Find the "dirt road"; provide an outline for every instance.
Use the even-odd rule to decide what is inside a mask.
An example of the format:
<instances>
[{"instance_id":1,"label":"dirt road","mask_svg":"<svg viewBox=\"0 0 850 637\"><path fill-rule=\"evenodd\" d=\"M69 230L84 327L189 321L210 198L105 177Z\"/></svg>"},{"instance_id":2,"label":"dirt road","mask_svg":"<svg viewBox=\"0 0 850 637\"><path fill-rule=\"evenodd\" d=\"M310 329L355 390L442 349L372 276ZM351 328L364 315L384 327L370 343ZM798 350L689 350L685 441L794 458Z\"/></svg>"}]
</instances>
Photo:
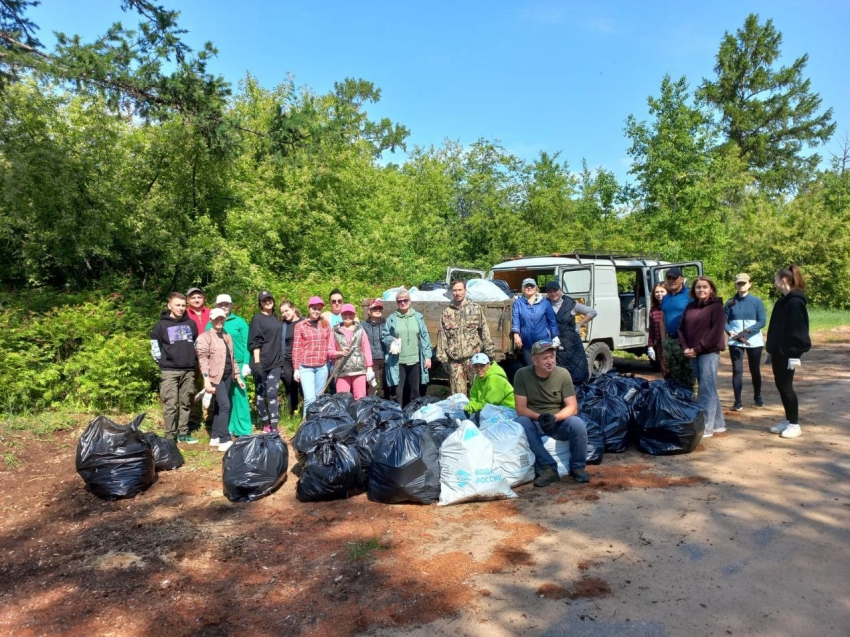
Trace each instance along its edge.
<instances>
[{"instance_id":1,"label":"dirt road","mask_svg":"<svg viewBox=\"0 0 850 637\"><path fill-rule=\"evenodd\" d=\"M782 414L768 369L765 379L767 408L755 409L745 383L745 411L726 414L730 432L705 441L689 456L655 458L631 450L590 468L593 483L581 487L567 480L545 489L520 487L518 500L447 507L385 506L368 502L364 494L343 502L301 505L294 500L294 478L273 496L249 505L232 505L221 496L220 473L216 467L166 473L145 493L130 501L103 502L86 493L74 471L75 432L58 433L51 441L26 440L20 469L0 471L0 635L257 635L500 635L668 636L739 635L850 636L850 336L845 330L820 339L798 376L804 436L786 441L766 431ZM727 356L721 370L721 397L726 407L732 404Z\"/></svg>"}]
</instances>

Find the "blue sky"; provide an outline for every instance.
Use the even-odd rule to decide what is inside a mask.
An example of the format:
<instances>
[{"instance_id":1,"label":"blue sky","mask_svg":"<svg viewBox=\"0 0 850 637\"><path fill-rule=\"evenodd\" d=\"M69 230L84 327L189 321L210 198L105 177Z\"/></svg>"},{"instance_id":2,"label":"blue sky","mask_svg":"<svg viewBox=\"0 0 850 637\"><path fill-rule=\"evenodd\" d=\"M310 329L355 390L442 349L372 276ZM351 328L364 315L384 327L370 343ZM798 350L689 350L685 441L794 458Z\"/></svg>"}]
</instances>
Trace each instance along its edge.
<instances>
[{"instance_id":1,"label":"blue sky","mask_svg":"<svg viewBox=\"0 0 850 637\"><path fill-rule=\"evenodd\" d=\"M850 2L819 0L798 1L632 2L492 1L370 2L317 2L282 0L156 0L181 12L180 25L189 30L186 40L197 49L208 39L220 49L210 68L235 84L249 72L270 89L292 73L297 83L321 94L346 77L360 77L374 82L382 91L382 101L369 109L374 118L387 116L411 129L410 145L441 145L446 138L468 144L480 138L500 141L510 152L529 160L541 151L558 152L577 171L585 157L591 167L604 166L627 180L629 142L622 133L627 115L647 118L646 97L657 94L664 74L687 77L693 90L704 77L712 77L715 56L724 32L739 29L750 11L771 19L783 35L783 63L809 53L807 75L838 123L836 137L818 153L839 152L842 137L850 135L850 72L847 61ZM55 29L90 37L102 32L115 20L134 26L136 18L119 10L120 0L45 0L31 13L46 44Z\"/></svg>"}]
</instances>

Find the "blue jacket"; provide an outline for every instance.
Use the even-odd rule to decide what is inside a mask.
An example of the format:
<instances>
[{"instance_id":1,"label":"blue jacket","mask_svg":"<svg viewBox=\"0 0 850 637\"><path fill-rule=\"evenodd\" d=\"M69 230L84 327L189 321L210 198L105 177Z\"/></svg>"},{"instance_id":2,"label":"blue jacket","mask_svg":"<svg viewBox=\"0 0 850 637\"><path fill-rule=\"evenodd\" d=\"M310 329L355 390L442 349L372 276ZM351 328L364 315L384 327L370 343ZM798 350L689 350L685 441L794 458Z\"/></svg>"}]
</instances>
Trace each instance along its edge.
<instances>
[{"instance_id":1,"label":"blue jacket","mask_svg":"<svg viewBox=\"0 0 850 637\"><path fill-rule=\"evenodd\" d=\"M766 326L766 310L761 299L750 294L743 298L737 294L725 304L726 332L742 333L749 344L748 345L740 340L729 338L728 346L747 347L755 348L763 346L764 342L761 330Z\"/></svg>"},{"instance_id":2,"label":"blue jacket","mask_svg":"<svg viewBox=\"0 0 850 637\"><path fill-rule=\"evenodd\" d=\"M511 333L519 333L523 343L523 349L530 349L535 342L541 340L550 340L559 334L558 323L551 305L548 300L538 293L530 305L524 296L515 299L512 309L512 324Z\"/></svg>"}]
</instances>

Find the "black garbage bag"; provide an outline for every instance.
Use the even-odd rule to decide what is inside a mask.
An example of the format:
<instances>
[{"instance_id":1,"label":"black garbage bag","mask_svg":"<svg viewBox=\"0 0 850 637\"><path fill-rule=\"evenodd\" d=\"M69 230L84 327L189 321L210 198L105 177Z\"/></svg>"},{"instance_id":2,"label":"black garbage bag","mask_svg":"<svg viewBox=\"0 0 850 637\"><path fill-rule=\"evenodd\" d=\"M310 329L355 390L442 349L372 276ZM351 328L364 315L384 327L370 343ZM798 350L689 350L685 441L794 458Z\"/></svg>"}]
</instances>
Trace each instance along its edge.
<instances>
[{"instance_id":1,"label":"black garbage bag","mask_svg":"<svg viewBox=\"0 0 850 637\"><path fill-rule=\"evenodd\" d=\"M444 417L426 423L431 432L431 434L438 449L441 447L446 438L458 428L458 424L455 419L448 417ZM418 425L425 421L413 421L414 425Z\"/></svg>"},{"instance_id":2,"label":"black garbage bag","mask_svg":"<svg viewBox=\"0 0 850 637\"><path fill-rule=\"evenodd\" d=\"M581 408L584 401L594 397L603 395L603 390L592 382L575 383L574 387L579 408Z\"/></svg>"},{"instance_id":3,"label":"black garbage bag","mask_svg":"<svg viewBox=\"0 0 850 637\"><path fill-rule=\"evenodd\" d=\"M638 432L642 429L644 423L647 418L647 413L651 404L651 399L658 391L675 396L686 402L694 402L693 393L688 389L673 381L665 380L656 380L648 383L645 391L642 396L640 401L634 406L633 411L635 421Z\"/></svg>"},{"instance_id":4,"label":"black garbage bag","mask_svg":"<svg viewBox=\"0 0 850 637\"><path fill-rule=\"evenodd\" d=\"M605 447L604 434L602 427L594 420L584 415L580 415L586 424L587 436L587 456L586 460L588 464L597 465L601 464L603 459Z\"/></svg>"},{"instance_id":5,"label":"black garbage bag","mask_svg":"<svg viewBox=\"0 0 850 637\"><path fill-rule=\"evenodd\" d=\"M626 450L631 416L630 408L624 400L614 395L604 395L591 398L584 402L581 409L580 415L596 422L601 426L603 431L605 452L620 453Z\"/></svg>"},{"instance_id":6,"label":"black garbage bag","mask_svg":"<svg viewBox=\"0 0 850 637\"><path fill-rule=\"evenodd\" d=\"M418 409L427 404L431 404L442 401L441 398L433 396L421 396L412 400L403 410L404 414L409 417L413 415Z\"/></svg>"},{"instance_id":7,"label":"black garbage bag","mask_svg":"<svg viewBox=\"0 0 850 637\"><path fill-rule=\"evenodd\" d=\"M307 453L315 446L319 438L326 435L335 435L346 444L352 444L356 435L355 423L347 412L336 412L312 417L302 423L292 439L292 444L298 463L302 462Z\"/></svg>"},{"instance_id":8,"label":"black garbage bag","mask_svg":"<svg viewBox=\"0 0 850 637\"><path fill-rule=\"evenodd\" d=\"M378 427L383 423L389 421L395 421L400 422L407 419L400 407L396 402L372 397L368 397L352 403L349 412L355 419L358 432ZM373 398L369 402L359 405L368 398Z\"/></svg>"},{"instance_id":9,"label":"black garbage bag","mask_svg":"<svg viewBox=\"0 0 850 637\"><path fill-rule=\"evenodd\" d=\"M308 452L302 464L302 470L296 486L296 498L301 502L315 502L340 499L344 499L363 491L365 484L365 480L357 451L353 445L345 444L333 435L319 437L314 448Z\"/></svg>"},{"instance_id":10,"label":"black garbage bag","mask_svg":"<svg viewBox=\"0 0 850 637\"><path fill-rule=\"evenodd\" d=\"M325 414L347 413L348 408L354 400L352 394L348 393L340 393L332 395L324 394L319 396L307 407L306 414L306 419Z\"/></svg>"},{"instance_id":11,"label":"black garbage bag","mask_svg":"<svg viewBox=\"0 0 850 637\"><path fill-rule=\"evenodd\" d=\"M392 401L381 398L377 396L367 396L360 399L352 401L348 408L348 412L356 422L364 412L372 411L380 408L391 409L401 412L401 408L396 401Z\"/></svg>"},{"instance_id":12,"label":"black garbage bag","mask_svg":"<svg viewBox=\"0 0 850 637\"><path fill-rule=\"evenodd\" d=\"M358 453L360 459L361 467L367 479L368 479L370 469L374 453L382 436L390 429L399 427L405 421L393 420L388 420L377 423L379 424L362 430L358 432L355 442L355 447Z\"/></svg>"},{"instance_id":13,"label":"black garbage bag","mask_svg":"<svg viewBox=\"0 0 850 637\"><path fill-rule=\"evenodd\" d=\"M673 455L690 453L695 449L704 434L705 424L705 413L697 403L683 398L676 393L670 391L666 384L660 384L652 387L645 406L641 411L638 445L641 450L653 455Z\"/></svg>"},{"instance_id":14,"label":"black garbage bag","mask_svg":"<svg viewBox=\"0 0 850 637\"><path fill-rule=\"evenodd\" d=\"M277 433L263 433L238 438L224 454L223 463L223 494L232 502L255 501L271 493L286 481L288 462L288 449L286 444Z\"/></svg>"},{"instance_id":15,"label":"black garbage bag","mask_svg":"<svg viewBox=\"0 0 850 637\"><path fill-rule=\"evenodd\" d=\"M81 436L77 446L76 457L76 470L83 480L88 490L100 498L111 500L133 497L156 481L156 472L153 452L138 428L146 414L141 414L127 425L118 424L103 416L96 417L88 426Z\"/></svg>"},{"instance_id":16,"label":"black garbage bag","mask_svg":"<svg viewBox=\"0 0 850 637\"><path fill-rule=\"evenodd\" d=\"M176 443L176 442L161 437L154 432L148 432L143 435L144 442L151 448L154 459L156 471L165 471L177 469L184 464L184 459Z\"/></svg>"},{"instance_id":17,"label":"black garbage bag","mask_svg":"<svg viewBox=\"0 0 850 637\"><path fill-rule=\"evenodd\" d=\"M429 504L438 501L440 492L440 479L439 450L433 439L430 430L426 425L407 422L401 426L391 428L381 436L375 449L369 474L368 496L370 500L390 504L409 502L414 503Z\"/></svg>"}]
</instances>

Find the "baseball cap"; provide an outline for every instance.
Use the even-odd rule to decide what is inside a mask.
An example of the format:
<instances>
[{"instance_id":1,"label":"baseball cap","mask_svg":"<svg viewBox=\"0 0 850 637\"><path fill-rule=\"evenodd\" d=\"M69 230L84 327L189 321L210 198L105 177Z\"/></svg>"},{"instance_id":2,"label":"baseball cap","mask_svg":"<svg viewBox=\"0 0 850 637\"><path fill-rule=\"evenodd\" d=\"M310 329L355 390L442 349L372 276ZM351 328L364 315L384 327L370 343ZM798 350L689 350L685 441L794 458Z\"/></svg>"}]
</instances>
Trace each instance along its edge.
<instances>
[{"instance_id":1,"label":"baseball cap","mask_svg":"<svg viewBox=\"0 0 850 637\"><path fill-rule=\"evenodd\" d=\"M381 300L376 298L370 303L369 307L370 311L372 309L378 308L383 309L383 305Z\"/></svg>"},{"instance_id":2,"label":"baseball cap","mask_svg":"<svg viewBox=\"0 0 850 637\"><path fill-rule=\"evenodd\" d=\"M317 296L313 296L309 299L308 303L308 307L311 306L318 305L323 307L325 306L325 302L324 301L321 297Z\"/></svg>"},{"instance_id":3,"label":"baseball cap","mask_svg":"<svg viewBox=\"0 0 850 637\"><path fill-rule=\"evenodd\" d=\"M537 286L536 280L533 278L527 278L522 281L522 287L525 287L529 285Z\"/></svg>"},{"instance_id":4,"label":"baseball cap","mask_svg":"<svg viewBox=\"0 0 850 637\"><path fill-rule=\"evenodd\" d=\"M349 312L355 314L356 314L356 309L354 305L350 303L347 303L342 306L340 313L343 314Z\"/></svg>"},{"instance_id":5,"label":"baseball cap","mask_svg":"<svg viewBox=\"0 0 850 637\"><path fill-rule=\"evenodd\" d=\"M199 293L204 296L204 293L202 289L198 287L190 287L186 293L186 297L188 297L192 295L192 294Z\"/></svg>"},{"instance_id":6,"label":"baseball cap","mask_svg":"<svg viewBox=\"0 0 850 637\"><path fill-rule=\"evenodd\" d=\"M551 340L541 340L534 343L532 347L532 355L539 354L548 350L555 350L556 348Z\"/></svg>"},{"instance_id":7,"label":"baseball cap","mask_svg":"<svg viewBox=\"0 0 850 637\"><path fill-rule=\"evenodd\" d=\"M550 281L546 284L545 289L547 292L550 291L560 290L561 288L558 282L554 280Z\"/></svg>"},{"instance_id":8,"label":"baseball cap","mask_svg":"<svg viewBox=\"0 0 850 637\"><path fill-rule=\"evenodd\" d=\"M471 365L477 365L479 364L484 365L491 363L489 357L484 353L476 353L471 359Z\"/></svg>"},{"instance_id":9,"label":"baseball cap","mask_svg":"<svg viewBox=\"0 0 850 637\"><path fill-rule=\"evenodd\" d=\"M740 273L736 275L735 279L735 283L744 282L750 282L750 276L746 273Z\"/></svg>"},{"instance_id":10,"label":"baseball cap","mask_svg":"<svg viewBox=\"0 0 850 637\"><path fill-rule=\"evenodd\" d=\"M678 267L674 267L667 270L666 274L666 278L678 278L682 277L682 270Z\"/></svg>"},{"instance_id":11,"label":"baseball cap","mask_svg":"<svg viewBox=\"0 0 850 637\"><path fill-rule=\"evenodd\" d=\"M262 303L265 300L269 298L274 298L272 294L267 290L264 290L258 293L258 302Z\"/></svg>"},{"instance_id":12,"label":"baseball cap","mask_svg":"<svg viewBox=\"0 0 850 637\"><path fill-rule=\"evenodd\" d=\"M218 318L226 318L227 314L223 309L219 308L214 308L210 313L210 322Z\"/></svg>"},{"instance_id":13,"label":"baseball cap","mask_svg":"<svg viewBox=\"0 0 850 637\"><path fill-rule=\"evenodd\" d=\"M230 295L226 294L221 294L217 296L215 301L216 305L223 303L233 304L232 303L232 299Z\"/></svg>"}]
</instances>

